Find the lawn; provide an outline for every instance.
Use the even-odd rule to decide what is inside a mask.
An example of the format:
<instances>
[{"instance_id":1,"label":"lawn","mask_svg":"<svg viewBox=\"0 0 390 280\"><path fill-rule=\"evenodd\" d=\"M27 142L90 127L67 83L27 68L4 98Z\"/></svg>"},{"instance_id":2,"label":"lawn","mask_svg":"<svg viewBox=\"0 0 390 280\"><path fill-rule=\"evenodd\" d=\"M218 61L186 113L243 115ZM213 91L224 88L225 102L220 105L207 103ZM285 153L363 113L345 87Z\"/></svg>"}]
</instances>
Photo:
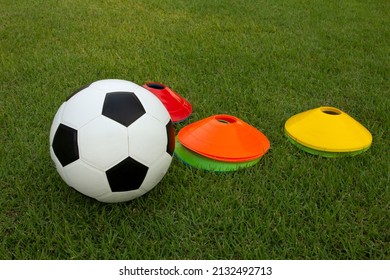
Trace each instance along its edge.
<instances>
[{"instance_id":1,"label":"lawn","mask_svg":"<svg viewBox=\"0 0 390 280\"><path fill-rule=\"evenodd\" d=\"M165 1L85 0L52 1L46 0L0 0L0 259L390 259L390 163L389 159L390 99L390 3L386 0L307 1L303 0L202 1L169 0ZM83 85L105 78L126 79L141 85L148 81L165 83L190 101L195 109L191 118L175 127L176 133L185 125L215 114L228 114L236 116L262 131L271 141L271 149L256 166L236 172L216 173L193 169L174 158L169 170L161 182L148 194L127 203L104 204L82 195L66 185L56 171L49 155L49 131L55 113L67 96ZM298 149L283 134L283 124L291 115L324 105L337 107L361 122L373 135L373 147L359 156L330 159L312 155Z\"/></svg>"}]
</instances>

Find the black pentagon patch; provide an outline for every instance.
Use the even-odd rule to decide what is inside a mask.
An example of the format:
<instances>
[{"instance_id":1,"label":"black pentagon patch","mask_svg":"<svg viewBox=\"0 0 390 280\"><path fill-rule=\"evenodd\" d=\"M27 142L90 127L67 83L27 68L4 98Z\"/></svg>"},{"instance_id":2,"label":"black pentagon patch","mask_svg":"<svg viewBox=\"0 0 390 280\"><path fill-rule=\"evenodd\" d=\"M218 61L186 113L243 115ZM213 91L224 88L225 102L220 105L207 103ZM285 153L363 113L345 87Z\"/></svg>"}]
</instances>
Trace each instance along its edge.
<instances>
[{"instance_id":1,"label":"black pentagon patch","mask_svg":"<svg viewBox=\"0 0 390 280\"><path fill-rule=\"evenodd\" d=\"M112 192L121 192L126 191L135 190L139 188L143 182L148 170L148 167L144 165L129 157L127 158L110 169L106 171L106 175Z\"/></svg>"},{"instance_id":2,"label":"black pentagon patch","mask_svg":"<svg viewBox=\"0 0 390 280\"><path fill-rule=\"evenodd\" d=\"M145 110L142 104L135 94L131 92L111 92L106 94L105 100L103 106L102 115L103 115L116 121L127 127L135 121L144 114L145 114Z\"/></svg>"},{"instance_id":3,"label":"black pentagon patch","mask_svg":"<svg viewBox=\"0 0 390 280\"><path fill-rule=\"evenodd\" d=\"M79 159L79 155L77 137L77 130L74 129L63 124L60 124L54 136L52 146L55 154L58 159L63 167Z\"/></svg>"},{"instance_id":4,"label":"black pentagon patch","mask_svg":"<svg viewBox=\"0 0 390 280\"><path fill-rule=\"evenodd\" d=\"M173 124L171 120L170 120L168 124L166 125L167 137L168 139L166 152L172 156L174 152L175 146L175 132Z\"/></svg>"}]
</instances>

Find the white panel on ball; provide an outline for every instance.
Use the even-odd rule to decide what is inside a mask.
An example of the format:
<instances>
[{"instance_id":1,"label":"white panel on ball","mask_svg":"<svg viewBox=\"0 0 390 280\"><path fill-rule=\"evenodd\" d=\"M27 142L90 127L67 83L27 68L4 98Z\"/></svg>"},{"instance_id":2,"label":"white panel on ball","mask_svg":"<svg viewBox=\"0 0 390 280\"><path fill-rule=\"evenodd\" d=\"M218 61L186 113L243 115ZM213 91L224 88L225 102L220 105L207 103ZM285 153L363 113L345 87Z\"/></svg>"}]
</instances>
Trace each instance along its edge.
<instances>
[{"instance_id":1,"label":"white panel on ball","mask_svg":"<svg viewBox=\"0 0 390 280\"><path fill-rule=\"evenodd\" d=\"M170 116L167 110L160 100L152 93L146 89L142 87L140 87L140 89L136 92L135 93L138 98L142 103L144 107L146 112L162 122L165 125L169 122L170 118Z\"/></svg>"},{"instance_id":2,"label":"white panel on ball","mask_svg":"<svg viewBox=\"0 0 390 280\"><path fill-rule=\"evenodd\" d=\"M140 86L132 82L124 80L116 79L106 79L104 80L100 80L95 82L90 85L91 88L96 88L103 91L107 93L112 92L133 92L139 88Z\"/></svg>"},{"instance_id":3,"label":"white panel on ball","mask_svg":"<svg viewBox=\"0 0 390 280\"><path fill-rule=\"evenodd\" d=\"M58 110L53 120L50 131L50 143L52 143L54 138L54 136L59 125L60 125L62 116L65 106L66 103L62 103L62 104Z\"/></svg>"},{"instance_id":4,"label":"white panel on ball","mask_svg":"<svg viewBox=\"0 0 390 280\"><path fill-rule=\"evenodd\" d=\"M148 166L161 156L166 151L167 143L167 135L165 126L158 120L147 114L145 114L128 127L129 143L129 155L136 160Z\"/></svg>"},{"instance_id":5,"label":"white panel on ball","mask_svg":"<svg viewBox=\"0 0 390 280\"><path fill-rule=\"evenodd\" d=\"M128 155L128 140L126 127L102 115L89 123L80 130L79 131L79 145L81 158L92 165L102 170L106 170L127 157Z\"/></svg>"},{"instance_id":6,"label":"white panel on ball","mask_svg":"<svg viewBox=\"0 0 390 280\"><path fill-rule=\"evenodd\" d=\"M103 80L97 81L91 84L90 87L95 88L108 92L122 92L120 91L129 92L133 92L138 98L141 102L145 109L147 113L149 113L153 116L161 121L166 125L170 119L170 115L164 106L158 98L153 94L143 87L129 81L117 79L107 79Z\"/></svg>"},{"instance_id":7,"label":"white panel on ball","mask_svg":"<svg viewBox=\"0 0 390 280\"><path fill-rule=\"evenodd\" d=\"M67 177L61 164L55 155L54 151L52 147L50 147L50 154L51 158L53 161L55 165L57 171L60 176L65 183L69 185L69 181Z\"/></svg>"},{"instance_id":8,"label":"white panel on ball","mask_svg":"<svg viewBox=\"0 0 390 280\"><path fill-rule=\"evenodd\" d=\"M172 159L172 158L169 154L165 153L161 156L161 157L154 162L149 168L146 176L140 188L146 192L147 192L154 188L154 186L158 184L162 179L168 170L170 166Z\"/></svg>"},{"instance_id":9,"label":"white panel on ball","mask_svg":"<svg viewBox=\"0 0 390 280\"><path fill-rule=\"evenodd\" d=\"M123 202L127 201L132 200L141 196L145 194L144 190L138 189L136 190L135 190L124 192L118 192L108 193L104 195L95 198L99 201L107 203L114 203Z\"/></svg>"},{"instance_id":10,"label":"white panel on ball","mask_svg":"<svg viewBox=\"0 0 390 280\"><path fill-rule=\"evenodd\" d=\"M90 121L101 115L102 107L105 97L106 93L99 89L88 87L79 92L75 95L70 98L66 103L62 118L62 123L69 126L73 127L74 129L78 129Z\"/></svg>"},{"instance_id":11,"label":"white panel on ball","mask_svg":"<svg viewBox=\"0 0 390 280\"><path fill-rule=\"evenodd\" d=\"M68 184L75 189L83 194L91 197L95 197L100 196L106 193L111 193L111 191L105 172L99 170L89 165L81 160L78 160L64 167L64 171L66 174L69 182Z\"/></svg>"}]
</instances>

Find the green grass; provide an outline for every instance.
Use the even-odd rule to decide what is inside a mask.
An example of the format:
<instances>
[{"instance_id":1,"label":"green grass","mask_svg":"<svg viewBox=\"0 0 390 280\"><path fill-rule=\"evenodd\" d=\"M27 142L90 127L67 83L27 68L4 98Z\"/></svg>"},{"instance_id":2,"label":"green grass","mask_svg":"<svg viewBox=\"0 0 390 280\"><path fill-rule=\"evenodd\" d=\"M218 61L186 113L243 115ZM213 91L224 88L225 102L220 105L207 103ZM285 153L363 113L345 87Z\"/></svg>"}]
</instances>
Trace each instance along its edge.
<instances>
[{"instance_id":1,"label":"green grass","mask_svg":"<svg viewBox=\"0 0 390 280\"><path fill-rule=\"evenodd\" d=\"M0 0L0 259L390 259L389 121L390 25L390 6L387 0L306 1L302 0L274 1L189 1L179 0L157 1L94 1ZM177 126L176 131L191 122L219 113L235 115L261 130L271 141L271 149L254 167L236 172L223 174L190 169L175 158L162 182L141 198L123 204L103 204L82 195L65 185L55 170L49 155L49 133L51 122L57 110L66 97L82 85L104 78L126 79L141 84L150 81L165 83L190 100L194 107L193 116L186 122ZM371 148L363 154L353 157L329 159L308 154L292 145L284 135L283 124L291 115L320 106L334 106L353 116L371 131L374 140Z\"/></svg>"}]
</instances>

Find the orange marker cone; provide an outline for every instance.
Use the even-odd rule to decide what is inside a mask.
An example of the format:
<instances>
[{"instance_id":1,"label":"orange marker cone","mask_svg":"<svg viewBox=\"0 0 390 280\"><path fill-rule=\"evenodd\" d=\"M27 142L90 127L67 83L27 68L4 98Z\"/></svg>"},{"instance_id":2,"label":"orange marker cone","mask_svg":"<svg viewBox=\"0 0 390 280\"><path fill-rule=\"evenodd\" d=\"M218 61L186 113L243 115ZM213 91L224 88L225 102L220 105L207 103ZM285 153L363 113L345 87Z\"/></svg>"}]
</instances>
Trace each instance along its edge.
<instances>
[{"instance_id":1,"label":"orange marker cone","mask_svg":"<svg viewBox=\"0 0 390 280\"><path fill-rule=\"evenodd\" d=\"M270 142L265 135L255 128L236 117L228 115L215 115L199 121L198 121L187 126L180 130L178 134L178 139L183 146L197 153L206 157L221 161L232 162L241 162L254 160L264 155L268 150L270 146Z\"/></svg>"}]
</instances>

